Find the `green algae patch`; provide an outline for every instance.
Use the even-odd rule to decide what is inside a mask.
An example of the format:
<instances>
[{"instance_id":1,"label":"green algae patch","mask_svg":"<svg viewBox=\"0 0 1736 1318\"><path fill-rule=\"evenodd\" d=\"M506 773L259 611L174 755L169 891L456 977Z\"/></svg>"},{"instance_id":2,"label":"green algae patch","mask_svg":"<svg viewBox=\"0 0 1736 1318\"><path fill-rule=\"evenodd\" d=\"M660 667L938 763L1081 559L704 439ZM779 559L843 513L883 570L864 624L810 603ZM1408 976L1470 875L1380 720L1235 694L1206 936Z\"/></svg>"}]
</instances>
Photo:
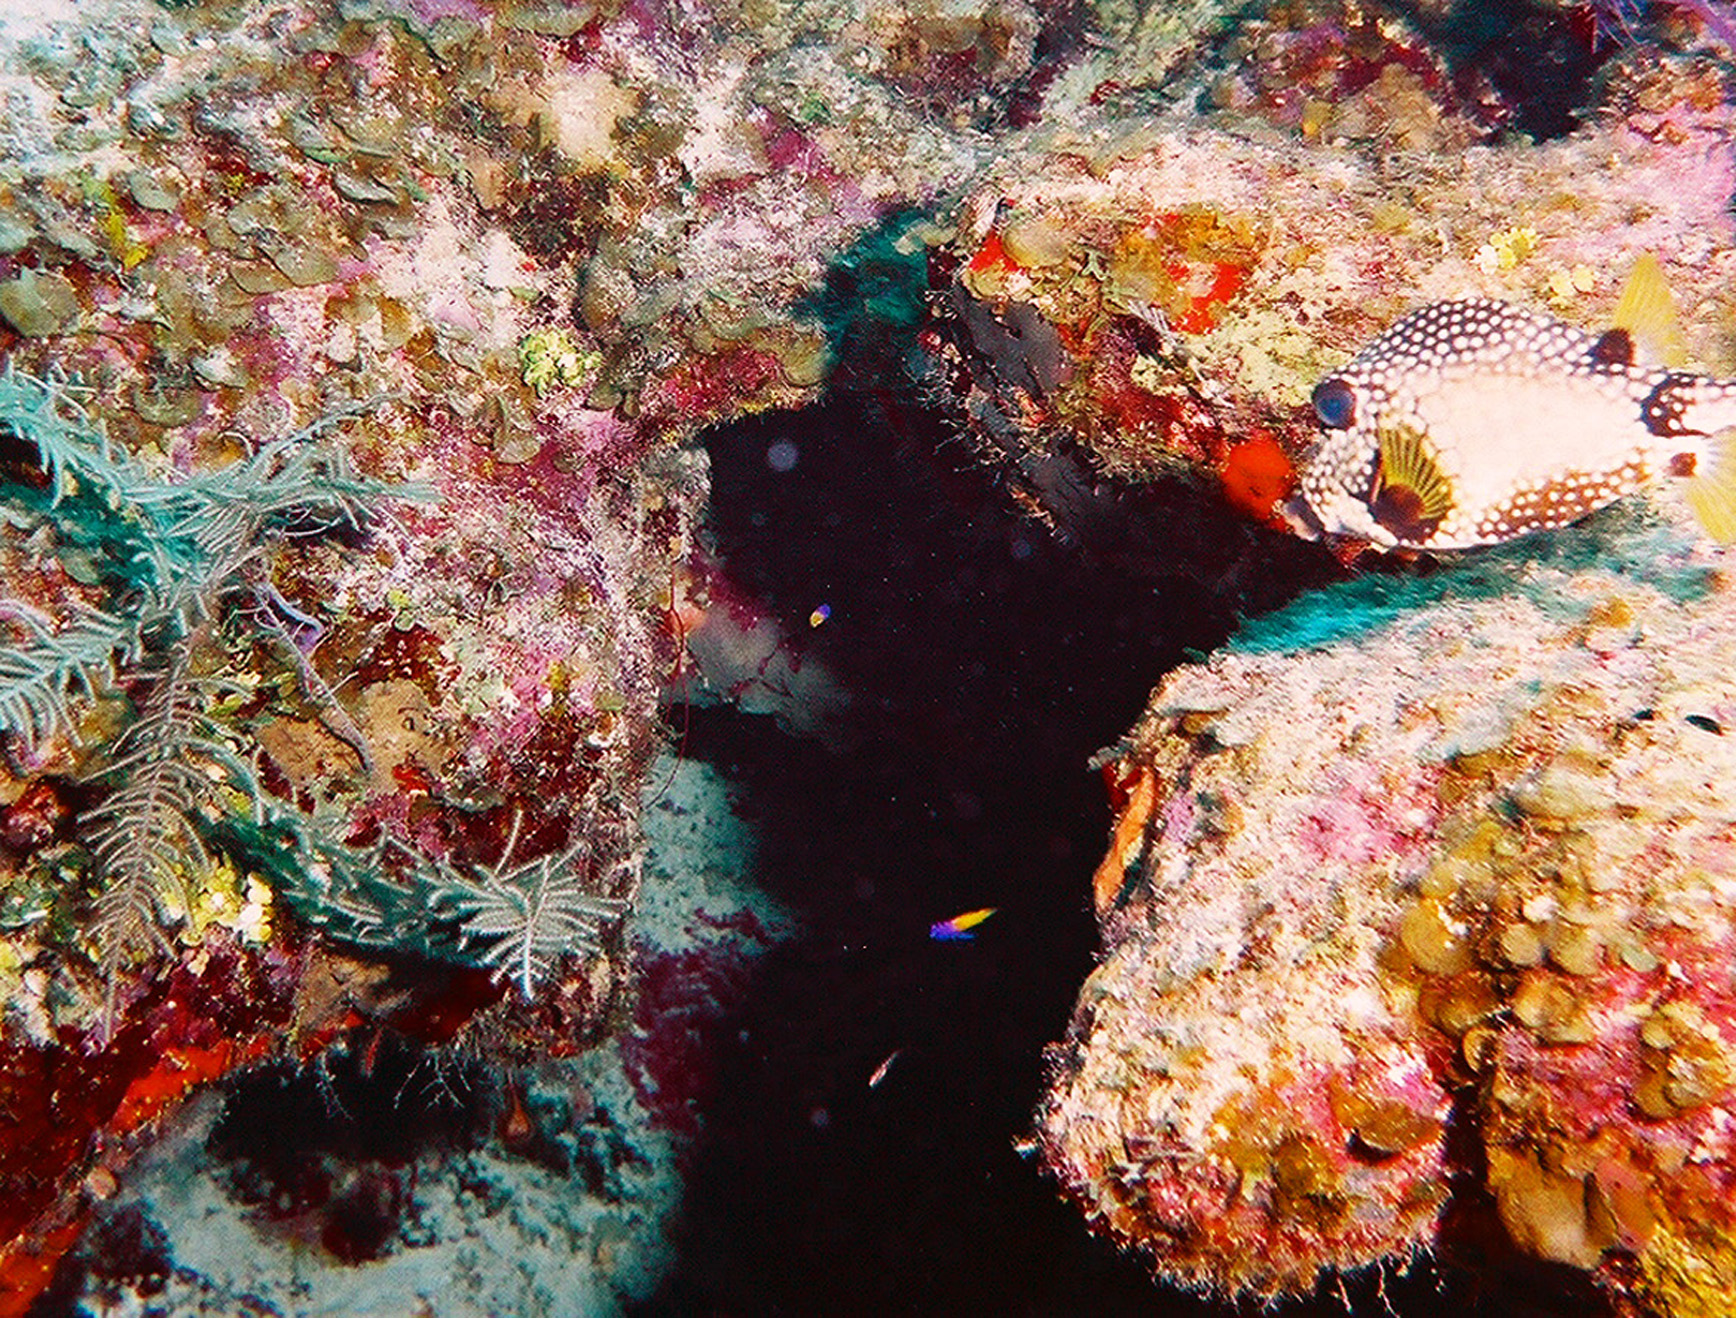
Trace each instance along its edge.
<instances>
[{"instance_id":1,"label":"green algae patch","mask_svg":"<svg viewBox=\"0 0 1736 1318\"><path fill-rule=\"evenodd\" d=\"M905 209L891 215L863 234L829 264L821 288L794 306L794 319L815 319L823 329L835 360L858 355L890 340L904 341L928 318L926 246L914 237L926 220L925 212Z\"/></svg>"},{"instance_id":2,"label":"green algae patch","mask_svg":"<svg viewBox=\"0 0 1736 1318\"><path fill-rule=\"evenodd\" d=\"M28 338L40 338L67 333L76 326L79 315L79 300L71 283L61 275L26 269L10 280L0 284L0 315L20 334Z\"/></svg>"},{"instance_id":3,"label":"green algae patch","mask_svg":"<svg viewBox=\"0 0 1736 1318\"><path fill-rule=\"evenodd\" d=\"M1323 648L1362 637L1419 613L1461 602L1517 597L1533 602L1545 615L1568 621L1579 621L1592 609L1594 596L1565 590L1563 579L1584 574L1614 574L1633 584L1648 586L1678 605L1702 598L1711 590L1716 573L1703 563L1685 562L1692 537L1644 506L1614 507L1564 531L1537 535L1439 563L1432 572L1417 566L1406 572L1367 574L1311 592L1279 611L1246 621L1225 648L1244 654L1276 654Z\"/></svg>"}]
</instances>

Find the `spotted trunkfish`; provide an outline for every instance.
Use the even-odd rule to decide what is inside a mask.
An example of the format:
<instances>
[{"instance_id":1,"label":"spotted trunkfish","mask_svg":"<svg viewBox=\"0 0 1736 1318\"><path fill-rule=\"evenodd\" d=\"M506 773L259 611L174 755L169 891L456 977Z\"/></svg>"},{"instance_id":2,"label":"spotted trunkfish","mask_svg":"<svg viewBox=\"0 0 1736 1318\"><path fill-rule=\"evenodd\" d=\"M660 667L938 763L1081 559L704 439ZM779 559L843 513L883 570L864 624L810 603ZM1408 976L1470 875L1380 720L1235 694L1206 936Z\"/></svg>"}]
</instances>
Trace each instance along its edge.
<instances>
[{"instance_id":1,"label":"spotted trunkfish","mask_svg":"<svg viewBox=\"0 0 1736 1318\"><path fill-rule=\"evenodd\" d=\"M1687 479L1687 500L1710 534L1727 543L1736 537L1736 382L1674 369L1683 353L1673 303L1658 262L1643 256L1622 292L1611 329L1597 336L1520 306L1483 298L1438 302L1407 315L1316 386L1312 398L1323 436L1301 470L1297 495L1285 511L1303 534L1358 536L1381 549L1460 550L1562 527L1666 475ZM1636 363L1635 341L1664 348L1662 366Z\"/></svg>"}]
</instances>

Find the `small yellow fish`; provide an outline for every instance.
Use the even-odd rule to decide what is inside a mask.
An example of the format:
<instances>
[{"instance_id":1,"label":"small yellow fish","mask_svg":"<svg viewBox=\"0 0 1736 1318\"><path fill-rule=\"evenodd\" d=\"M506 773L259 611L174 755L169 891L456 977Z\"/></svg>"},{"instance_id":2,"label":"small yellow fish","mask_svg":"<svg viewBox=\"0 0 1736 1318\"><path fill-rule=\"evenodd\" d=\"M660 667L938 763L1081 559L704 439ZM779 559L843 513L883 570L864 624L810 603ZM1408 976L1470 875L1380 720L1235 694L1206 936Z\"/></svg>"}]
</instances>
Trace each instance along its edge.
<instances>
[{"instance_id":1,"label":"small yellow fish","mask_svg":"<svg viewBox=\"0 0 1736 1318\"><path fill-rule=\"evenodd\" d=\"M1535 531L1563 527L1665 475L1688 478L1687 499L1711 536L1736 542L1736 382L1635 361L1635 339L1662 346L1664 359L1679 358L1681 341L1664 275L1654 257L1636 264L1610 330L1598 337L1526 308L1484 298L1435 303L1406 316L1318 384L1312 396L1323 437L1301 471L1299 493L1286 510L1303 534L1341 534L1364 538L1380 549L1455 550L1502 542Z\"/></svg>"},{"instance_id":2,"label":"small yellow fish","mask_svg":"<svg viewBox=\"0 0 1736 1318\"><path fill-rule=\"evenodd\" d=\"M931 925L930 938L939 941L959 941L972 939L974 935L971 931L995 914L998 909L990 907L971 910Z\"/></svg>"}]
</instances>

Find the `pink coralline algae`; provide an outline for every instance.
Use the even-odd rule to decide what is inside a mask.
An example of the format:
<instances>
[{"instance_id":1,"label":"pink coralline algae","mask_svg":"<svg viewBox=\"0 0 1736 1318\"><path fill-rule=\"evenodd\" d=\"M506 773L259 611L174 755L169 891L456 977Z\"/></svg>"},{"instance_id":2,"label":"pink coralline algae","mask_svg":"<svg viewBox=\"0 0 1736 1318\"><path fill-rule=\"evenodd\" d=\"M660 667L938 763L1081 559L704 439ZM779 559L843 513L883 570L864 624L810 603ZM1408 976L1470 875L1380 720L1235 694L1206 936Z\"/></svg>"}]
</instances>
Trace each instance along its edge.
<instances>
[{"instance_id":1,"label":"pink coralline algae","mask_svg":"<svg viewBox=\"0 0 1736 1318\"><path fill-rule=\"evenodd\" d=\"M1736 809L1729 788L1736 779L1736 598L1723 557L1632 513L1491 568L1468 565L1414 587L1342 586L1264 623L1212 661L1171 674L1114 760L1127 799L1096 888L1108 955L1084 987L1068 1038L1054 1048L1038 1134L1049 1165L1099 1229L1146 1252L1160 1277L1228 1293L1307 1293L1323 1270L1405 1261L1442 1245L1443 1217L1497 1221L1520 1254L1585 1270L1633 1311L1675 1315L1723 1313L1736 1265Z\"/></svg>"},{"instance_id":2,"label":"pink coralline algae","mask_svg":"<svg viewBox=\"0 0 1736 1318\"><path fill-rule=\"evenodd\" d=\"M633 1029L623 1036L622 1047L628 1075L640 1102L659 1126L691 1140L700 1134L699 1110L715 1089L718 1039L727 1026L727 1005L741 999L751 970L748 959L708 948L663 953L646 959L641 966Z\"/></svg>"}]
</instances>

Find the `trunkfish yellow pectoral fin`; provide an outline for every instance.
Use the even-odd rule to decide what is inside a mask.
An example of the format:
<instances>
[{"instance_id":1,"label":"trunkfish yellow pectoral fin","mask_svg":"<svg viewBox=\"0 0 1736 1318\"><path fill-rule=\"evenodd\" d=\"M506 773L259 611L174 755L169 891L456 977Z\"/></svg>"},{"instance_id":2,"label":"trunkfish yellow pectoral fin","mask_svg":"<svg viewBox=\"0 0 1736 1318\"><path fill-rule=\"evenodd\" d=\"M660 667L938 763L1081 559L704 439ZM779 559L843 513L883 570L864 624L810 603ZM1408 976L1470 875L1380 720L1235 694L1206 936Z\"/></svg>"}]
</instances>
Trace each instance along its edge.
<instances>
[{"instance_id":1,"label":"trunkfish yellow pectoral fin","mask_svg":"<svg viewBox=\"0 0 1736 1318\"><path fill-rule=\"evenodd\" d=\"M1673 369L1683 366L1687 357L1687 345L1668 280L1656 256L1648 252L1638 258L1624 285L1612 317L1612 330L1624 332L1658 363Z\"/></svg>"},{"instance_id":2,"label":"trunkfish yellow pectoral fin","mask_svg":"<svg viewBox=\"0 0 1736 1318\"><path fill-rule=\"evenodd\" d=\"M1379 430L1376 469L1367 504L1376 522L1394 535L1400 543L1419 544L1429 539L1453 507L1451 483L1439 465L1435 452L1423 435L1410 426L1396 426Z\"/></svg>"}]
</instances>

